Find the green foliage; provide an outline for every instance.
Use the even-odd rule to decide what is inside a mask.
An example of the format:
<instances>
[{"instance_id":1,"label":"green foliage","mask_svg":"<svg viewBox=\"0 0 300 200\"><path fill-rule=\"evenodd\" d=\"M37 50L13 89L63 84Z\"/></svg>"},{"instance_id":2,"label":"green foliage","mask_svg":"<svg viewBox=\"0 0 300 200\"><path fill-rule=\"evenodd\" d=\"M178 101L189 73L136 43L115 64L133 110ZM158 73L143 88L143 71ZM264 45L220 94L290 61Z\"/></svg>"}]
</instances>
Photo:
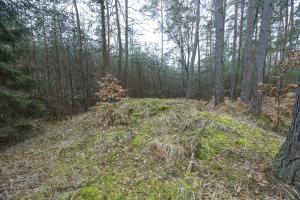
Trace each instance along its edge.
<instances>
[{"instance_id":1,"label":"green foliage","mask_svg":"<svg viewBox=\"0 0 300 200\"><path fill-rule=\"evenodd\" d=\"M92 185L93 186L89 186L80 190L76 196L76 199L85 200L97 200L101 198L101 194L97 188L96 186Z\"/></svg>"},{"instance_id":2,"label":"green foliage","mask_svg":"<svg viewBox=\"0 0 300 200\"><path fill-rule=\"evenodd\" d=\"M0 26L0 108L1 112L0 117L0 137L7 136L7 126L11 127L11 132L18 131L18 129L13 130L18 126L18 122L33 116L40 115L45 109L43 102L30 96L30 90L39 85L39 81L33 80L23 72L17 62L18 59L21 55L19 45L22 41L26 39L27 30L20 19L16 10L12 3L0 1L0 13L1 17ZM18 127L29 127L23 121L21 126Z\"/></svg>"}]
</instances>

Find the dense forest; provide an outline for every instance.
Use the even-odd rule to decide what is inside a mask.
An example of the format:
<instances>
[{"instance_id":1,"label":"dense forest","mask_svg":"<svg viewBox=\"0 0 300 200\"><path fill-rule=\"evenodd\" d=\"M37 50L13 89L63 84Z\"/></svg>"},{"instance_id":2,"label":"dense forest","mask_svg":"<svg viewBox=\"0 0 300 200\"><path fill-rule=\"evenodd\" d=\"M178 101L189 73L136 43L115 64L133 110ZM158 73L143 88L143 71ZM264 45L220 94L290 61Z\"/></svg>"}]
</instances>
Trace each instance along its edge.
<instances>
[{"instance_id":1,"label":"dense forest","mask_svg":"<svg viewBox=\"0 0 300 200\"><path fill-rule=\"evenodd\" d=\"M125 97L132 99L140 99L147 105L150 98L160 99L166 106L156 102L159 111L169 110L170 99L185 100L190 110L194 105L193 101L204 102L204 106L213 105L212 112L232 104L232 110L241 105L246 106L243 114L253 121L258 122L266 118L273 123L270 129L286 139L281 149L277 149L277 155L272 157L277 176L297 188L291 192L300 191L300 159L299 155L300 125L300 94L298 86L300 79L300 0L130 0L0 0L0 145L17 144L21 135L36 128L35 121L44 120L48 122L61 121L91 110L95 106L107 101L113 104L104 115L110 119L109 126L114 127L116 123L130 123L117 118L121 108L116 103ZM197 151L192 149L189 158L194 162ZM183 109L185 104L176 102L177 107ZM0 196L6 189L0 185ZM211 123L219 118L215 116L207 123ZM201 131L208 129L205 122ZM109 195L103 199L115 199ZM127 117L134 112L129 109ZM193 199L188 194L184 199ZM272 111L265 111L268 105ZM197 150L197 145L190 147ZM188 171L193 169L192 163ZM159 144L155 149L156 154ZM192 125L188 125L190 131Z\"/></svg>"},{"instance_id":2,"label":"dense forest","mask_svg":"<svg viewBox=\"0 0 300 200\"><path fill-rule=\"evenodd\" d=\"M299 48L299 6L297 1L275 1L265 5L263 1L186 1L147 1L143 2L103 1L73 1L1 1L1 21L3 28L20 30L22 26L26 29L26 34L12 33L12 37L17 41L9 44L18 46L18 55L22 55L17 61L16 67L32 79L42 81L41 85L30 93L35 97L45 100L48 112L55 116L63 116L80 112L96 102L95 93L98 89L97 82L109 71L119 78L122 84L128 91L128 95L132 97L184 97L196 99L211 99L214 95L217 104L222 102L225 95L235 100L239 97L246 102L250 101L256 90L253 85L273 83L272 77L278 68L282 60L287 57L288 53ZM153 19L154 26L158 28L156 33L162 40L157 44L146 43L147 38L137 39L143 19L135 19L136 12L142 13L144 18L149 18ZM289 72L288 82L297 83L297 71ZM7 44L4 37L1 42ZM213 8L213 3L220 7Z\"/></svg>"}]
</instances>

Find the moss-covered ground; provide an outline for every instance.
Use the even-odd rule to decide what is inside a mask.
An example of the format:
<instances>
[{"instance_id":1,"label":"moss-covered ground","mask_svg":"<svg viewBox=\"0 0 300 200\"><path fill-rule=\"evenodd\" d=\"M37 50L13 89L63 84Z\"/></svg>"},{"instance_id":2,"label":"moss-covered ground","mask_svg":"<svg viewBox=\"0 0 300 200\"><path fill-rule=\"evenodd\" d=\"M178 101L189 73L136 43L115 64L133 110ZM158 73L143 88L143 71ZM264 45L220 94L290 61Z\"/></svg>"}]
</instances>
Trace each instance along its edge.
<instances>
[{"instance_id":1,"label":"moss-covered ground","mask_svg":"<svg viewBox=\"0 0 300 200\"><path fill-rule=\"evenodd\" d=\"M116 106L114 125L107 125L105 106L93 107L89 112L61 121L53 122L40 125L40 136L24 142L16 146L8 148L0 154L1 175L0 180L0 193L11 199L85 199L89 200L100 199L229 199L291 199L288 188L273 176L272 167L272 160L280 148L283 138L271 132L263 130L254 124L234 118L224 113L203 107L195 106L195 102L181 100L141 99L128 99Z\"/></svg>"}]
</instances>

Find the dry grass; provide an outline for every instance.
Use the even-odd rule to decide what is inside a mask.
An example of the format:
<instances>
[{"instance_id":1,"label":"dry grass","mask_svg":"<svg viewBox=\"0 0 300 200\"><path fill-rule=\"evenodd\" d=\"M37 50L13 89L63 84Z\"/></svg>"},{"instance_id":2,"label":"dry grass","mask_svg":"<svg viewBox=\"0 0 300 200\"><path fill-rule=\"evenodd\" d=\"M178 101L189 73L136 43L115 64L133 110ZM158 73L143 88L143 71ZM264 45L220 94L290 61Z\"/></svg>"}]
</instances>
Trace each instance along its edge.
<instances>
[{"instance_id":1,"label":"dry grass","mask_svg":"<svg viewBox=\"0 0 300 200\"><path fill-rule=\"evenodd\" d=\"M295 195L292 189L274 177L272 170L272 159L280 147L283 138L275 134L257 127L254 122L249 122L247 117L241 112L230 108L229 106L213 110L204 102L177 100L139 99L129 99L117 106L118 118L114 126L108 126L103 116L105 107L94 107L91 111L60 122L51 122L40 125L42 131L39 136L7 149L0 154L1 173L0 178L0 192L5 199L293 199Z\"/></svg>"}]
</instances>

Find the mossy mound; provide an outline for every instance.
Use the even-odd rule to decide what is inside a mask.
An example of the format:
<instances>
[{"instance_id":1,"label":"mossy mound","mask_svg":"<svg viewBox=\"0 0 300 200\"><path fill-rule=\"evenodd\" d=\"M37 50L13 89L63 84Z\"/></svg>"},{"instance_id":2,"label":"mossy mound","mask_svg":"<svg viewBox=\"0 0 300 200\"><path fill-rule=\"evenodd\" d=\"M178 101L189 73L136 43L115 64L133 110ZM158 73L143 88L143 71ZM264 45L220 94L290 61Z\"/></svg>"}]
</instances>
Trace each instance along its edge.
<instances>
[{"instance_id":1,"label":"mossy mound","mask_svg":"<svg viewBox=\"0 0 300 200\"><path fill-rule=\"evenodd\" d=\"M1 185L1 190L22 199L154 199L201 199L262 198L276 199L289 198L279 182L272 180L271 162L281 145L282 138L273 133L265 131L257 127L230 117L223 113L216 113L212 111L200 111L192 103L180 100L142 99L129 99L117 105L118 119L113 126L105 126L104 106L97 107L86 113L61 122L52 123L44 126L44 135L7 150L1 154L0 163L3 168L4 181Z\"/></svg>"}]
</instances>

